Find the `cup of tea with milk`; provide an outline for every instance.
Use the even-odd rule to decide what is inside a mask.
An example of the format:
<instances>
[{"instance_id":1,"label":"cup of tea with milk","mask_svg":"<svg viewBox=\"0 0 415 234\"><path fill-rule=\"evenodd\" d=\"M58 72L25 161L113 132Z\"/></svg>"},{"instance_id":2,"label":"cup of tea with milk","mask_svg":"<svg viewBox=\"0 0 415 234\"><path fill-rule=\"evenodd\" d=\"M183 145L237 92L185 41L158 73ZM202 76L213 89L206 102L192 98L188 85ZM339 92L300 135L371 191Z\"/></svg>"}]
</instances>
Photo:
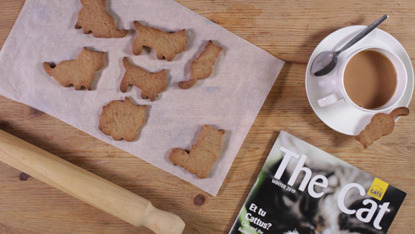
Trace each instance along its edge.
<instances>
[{"instance_id":1,"label":"cup of tea with milk","mask_svg":"<svg viewBox=\"0 0 415 234\"><path fill-rule=\"evenodd\" d=\"M407 75L405 67L399 57L392 52L382 48L375 48L368 47L361 48L351 53L345 58L339 62L338 76L332 76L332 79L336 79L337 86L327 95L317 100L320 107L323 107L331 105L342 99L361 110L376 113L381 112L399 102L405 91L407 83Z\"/></svg>"},{"instance_id":2,"label":"cup of tea with milk","mask_svg":"<svg viewBox=\"0 0 415 234\"><path fill-rule=\"evenodd\" d=\"M313 74L317 76L327 75L339 62L340 70L340 75L332 77L338 85L326 96L320 98L316 101L320 107L331 105L342 99L360 109L364 111L375 112L381 112L399 102L405 92L407 81L407 75L405 67L399 57L392 52L382 48L370 47L365 47L355 50L342 60L338 60L339 54L351 47L363 38L389 17L385 14L366 28L353 38L341 49L335 52L324 52L319 54L316 58L311 69L314 70Z\"/></svg>"}]
</instances>

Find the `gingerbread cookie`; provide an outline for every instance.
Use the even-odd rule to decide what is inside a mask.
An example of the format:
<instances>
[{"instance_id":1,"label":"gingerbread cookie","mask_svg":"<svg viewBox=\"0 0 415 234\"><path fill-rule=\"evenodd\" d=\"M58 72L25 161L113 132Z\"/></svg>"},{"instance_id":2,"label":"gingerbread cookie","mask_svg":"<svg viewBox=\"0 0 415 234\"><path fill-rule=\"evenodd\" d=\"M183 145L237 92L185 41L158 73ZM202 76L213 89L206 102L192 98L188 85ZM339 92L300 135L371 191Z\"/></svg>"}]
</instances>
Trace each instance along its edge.
<instances>
[{"instance_id":1,"label":"gingerbread cookie","mask_svg":"<svg viewBox=\"0 0 415 234\"><path fill-rule=\"evenodd\" d=\"M104 52L98 52L90 50L84 47L75 60L69 60L63 61L56 65L45 62L43 63L43 67L46 72L51 76L55 78L61 85L65 87L69 87L73 85L76 90L80 90L83 87L91 91L91 86L93 81L95 77L95 72L102 69L104 66Z\"/></svg>"},{"instance_id":2,"label":"gingerbread cookie","mask_svg":"<svg viewBox=\"0 0 415 234\"><path fill-rule=\"evenodd\" d=\"M205 79L209 77L213 71L213 67L222 49L222 48L216 45L211 41L209 41L204 50L191 64L190 69L190 80L186 81L179 82L179 87L183 89L187 89L192 87L198 79Z\"/></svg>"},{"instance_id":3,"label":"gingerbread cookie","mask_svg":"<svg viewBox=\"0 0 415 234\"><path fill-rule=\"evenodd\" d=\"M186 46L187 40L186 33L184 29L180 31L168 33L158 29L146 26L144 26L137 21L134 21L134 25L138 32L138 34L133 44L133 54L140 55L142 51L142 47L145 46L149 47L155 50L157 54L157 58L160 59L164 58L168 61L172 61L176 55L184 50Z\"/></svg>"},{"instance_id":4,"label":"gingerbread cookie","mask_svg":"<svg viewBox=\"0 0 415 234\"><path fill-rule=\"evenodd\" d=\"M123 139L130 142L135 140L141 127L145 124L146 120L145 113L146 109L146 105L135 105L127 96L124 101L116 100L111 102L103 107L99 123L99 128L104 134L109 135L115 140L121 140Z\"/></svg>"},{"instance_id":5,"label":"gingerbread cookie","mask_svg":"<svg viewBox=\"0 0 415 234\"><path fill-rule=\"evenodd\" d=\"M128 30L123 29L119 31L116 27L114 19L105 9L106 5L106 0L81 0L82 7L79 13L75 28L78 29L83 28L83 33L87 34L92 32L93 36L99 38L120 38L124 37L128 34Z\"/></svg>"},{"instance_id":6,"label":"gingerbread cookie","mask_svg":"<svg viewBox=\"0 0 415 234\"><path fill-rule=\"evenodd\" d=\"M409 114L409 109L405 107L399 107L394 110L388 114L383 113L379 113L373 116L370 123L366 126L364 130L362 130L360 134L355 137L355 139L359 140L365 149L375 141L381 137L389 134L393 131L395 124L395 118L399 116L405 116Z\"/></svg>"},{"instance_id":7,"label":"gingerbread cookie","mask_svg":"<svg viewBox=\"0 0 415 234\"><path fill-rule=\"evenodd\" d=\"M174 164L182 167L191 173L196 175L200 178L207 178L210 170L213 164L217 158L222 147L222 139L225 132L224 130L217 130L208 125L204 125L199 137L196 143L192 147L189 153L182 149L178 148L174 148L170 153L168 157L170 161Z\"/></svg>"},{"instance_id":8,"label":"gingerbread cookie","mask_svg":"<svg viewBox=\"0 0 415 234\"><path fill-rule=\"evenodd\" d=\"M158 93L164 91L167 87L167 77L166 70L162 70L158 72L154 73L147 72L146 70L138 66L132 64L127 57L123 57L123 64L126 71L123 78L121 82L120 88L122 92L126 92L129 86L134 86L138 87L141 91L141 96L144 100L148 98L153 102L157 97Z\"/></svg>"}]
</instances>

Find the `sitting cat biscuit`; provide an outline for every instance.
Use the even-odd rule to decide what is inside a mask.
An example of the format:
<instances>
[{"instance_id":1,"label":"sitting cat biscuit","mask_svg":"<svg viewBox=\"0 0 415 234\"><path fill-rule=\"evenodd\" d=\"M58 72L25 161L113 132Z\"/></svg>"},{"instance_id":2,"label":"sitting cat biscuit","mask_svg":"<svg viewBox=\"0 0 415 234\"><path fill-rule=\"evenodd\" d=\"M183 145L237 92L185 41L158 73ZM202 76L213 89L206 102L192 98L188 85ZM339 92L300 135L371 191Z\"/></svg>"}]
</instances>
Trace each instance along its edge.
<instances>
[{"instance_id":1,"label":"sitting cat biscuit","mask_svg":"<svg viewBox=\"0 0 415 234\"><path fill-rule=\"evenodd\" d=\"M126 70L123 78L121 82L120 88L122 92L126 92L130 85L138 87L141 91L141 97L144 99L148 98L153 102L157 97L158 93L164 91L167 87L167 77L166 70L162 70L158 72L154 73L147 72L146 70L138 66L132 64L127 57L123 57L123 64Z\"/></svg>"},{"instance_id":2,"label":"sitting cat biscuit","mask_svg":"<svg viewBox=\"0 0 415 234\"><path fill-rule=\"evenodd\" d=\"M73 85L76 90L80 90L83 87L91 91L91 86L93 81L95 77L95 72L102 69L104 66L104 52L98 52L90 50L84 47L75 60L69 60L63 61L56 65L50 64L44 61L43 66L44 70L64 87L69 87Z\"/></svg>"},{"instance_id":3,"label":"sitting cat biscuit","mask_svg":"<svg viewBox=\"0 0 415 234\"><path fill-rule=\"evenodd\" d=\"M196 175L200 178L207 178L210 170L213 164L216 160L222 147L222 139L225 132L224 130L217 130L208 125L204 125L199 137L196 143L192 147L189 153L182 149L178 148L173 148L168 157L170 161L174 164L182 167L191 173Z\"/></svg>"},{"instance_id":4,"label":"sitting cat biscuit","mask_svg":"<svg viewBox=\"0 0 415 234\"><path fill-rule=\"evenodd\" d=\"M104 134L109 135L115 140L121 140L123 139L130 142L135 140L141 127L145 124L146 120L145 113L146 109L146 105L135 105L127 96L124 101L116 100L109 103L103 107L99 123L99 128Z\"/></svg>"},{"instance_id":5,"label":"sitting cat biscuit","mask_svg":"<svg viewBox=\"0 0 415 234\"><path fill-rule=\"evenodd\" d=\"M128 30L123 29L119 31L116 27L114 19L105 9L106 5L106 0L81 0L82 7L79 13L75 28L78 29L83 28L83 33L87 34L92 32L93 36L99 38L120 38L124 37L128 34Z\"/></svg>"},{"instance_id":6,"label":"sitting cat biscuit","mask_svg":"<svg viewBox=\"0 0 415 234\"><path fill-rule=\"evenodd\" d=\"M163 31L158 29L142 25L138 21L134 21L134 25L138 32L138 34L133 44L133 55L140 55L142 51L142 47L145 46L149 47L155 50L157 54L157 59L162 59L164 58L168 61L172 61L176 55L184 50L186 46L187 40L186 33L184 29L180 31L169 33Z\"/></svg>"},{"instance_id":7,"label":"sitting cat biscuit","mask_svg":"<svg viewBox=\"0 0 415 234\"><path fill-rule=\"evenodd\" d=\"M373 116L370 123L365 127L365 129L360 132L360 134L355 137L362 144L365 149L375 141L381 137L389 134L393 131L395 124L395 118L399 116L405 116L409 114L409 109L405 107L401 107L394 109L391 113L387 114L383 113L379 113Z\"/></svg>"},{"instance_id":8,"label":"sitting cat biscuit","mask_svg":"<svg viewBox=\"0 0 415 234\"><path fill-rule=\"evenodd\" d=\"M191 64L190 69L190 74L191 80L179 82L179 87L183 89L187 89L192 87L198 79L205 79L209 77L213 71L213 67L222 49L222 48L216 45L211 41L209 41L204 50Z\"/></svg>"}]
</instances>

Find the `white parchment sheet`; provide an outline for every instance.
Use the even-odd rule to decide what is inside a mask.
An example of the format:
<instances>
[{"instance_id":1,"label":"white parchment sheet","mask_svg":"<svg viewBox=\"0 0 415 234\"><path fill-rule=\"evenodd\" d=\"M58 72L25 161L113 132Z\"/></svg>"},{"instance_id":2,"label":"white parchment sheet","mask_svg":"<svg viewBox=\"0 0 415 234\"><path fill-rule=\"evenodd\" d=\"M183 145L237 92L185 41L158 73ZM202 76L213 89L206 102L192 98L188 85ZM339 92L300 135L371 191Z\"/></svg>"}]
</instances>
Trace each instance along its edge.
<instances>
[{"instance_id":1,"label":"white parchment sheet","mask_svg":"<svg viewBox=\"0 0 415 234\"><path fill-rule=\"evenodd\" d=\"M118 27L132 30L127 37L119 39L99 39L74 28L81 5L80 0L51 1L47 0L27 0L11 32L0 53L0 95L34 107L110 144L126 151L154 165L191 183L212 195L216 195L226 176L231 165L284 63L280 60L207 19L171 0L117 0L107 1L110 12L115 17ZM168 161L167 157L171 149L175 147L190 149L204 124L209 124L226 131L223 148L210 173L209 178L200 179ZM92 91L84 90L79 91L61 86L43 70L42 62L59 62L65 60L74 59L84 46L100 51L107 52L106 66L99 74ZM114 100L123 100L126 96L130 97L135 103L149 105L147 122L143 127L137 140L133 142L115 141L98 129L99 116L104 105ZM132 44L136 34L132 21L139 21L146 25L169 31L186 29L188 37L187 49L170 62L157 59L153 50L144 50L142 55L136 56L132 55ZM140 98L140 90L134 87L128 93L122 93L119 88L124 72L121 59L126 56L130 57L133 63L153 72L163 69L168 69L168 88L153 102ZM197 82L195 86L187 90L179 89L176 83L189 78L188 69L190 63L208 40L212 40L223 48L212 75L207 79Z\"/></svg>"}]
</instances>

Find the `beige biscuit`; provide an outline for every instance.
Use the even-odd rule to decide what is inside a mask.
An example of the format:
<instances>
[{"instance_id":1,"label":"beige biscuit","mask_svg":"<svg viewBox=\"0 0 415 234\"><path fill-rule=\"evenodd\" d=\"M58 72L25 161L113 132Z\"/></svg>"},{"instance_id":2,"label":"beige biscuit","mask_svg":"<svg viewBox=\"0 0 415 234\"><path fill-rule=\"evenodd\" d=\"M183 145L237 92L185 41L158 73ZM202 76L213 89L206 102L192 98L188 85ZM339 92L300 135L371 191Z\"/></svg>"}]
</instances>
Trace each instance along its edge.
<instances>
[{"instance_id":1,"label":"beige biscuit","mask_svg":"<svg viewBox=\"0 0 415 234\"><path fill-rule=\"evenodd\" d=\"M89 90L91 90L91 86L93 81L95 77L95 72L102 69L104 66L104 52L98 52L90 50L84 47L75 60L67 60L61 62L55 66L50 66L52 65L44 61L43 66L44 70L64 87L69 87L73 85L76 90L80 90L84 87Z\"/></svg>"},{"instance_id":2,"label":"beige biscuit","mask_svg":"<svg viewBox=\"0 0 415 234\"><path fill-rule=\"evenodd\" d=\"M116 27L114 19L105 9L106 5L106 0L81 0L82 7L79 13L75 28L78 29L83 28L83 33L87 34L92 32L93 36L99 38L120 38L124 37L128 34L128 30L123 29L119 31Z\"/></svg>"},{"instance_id":3,"label":"beige biscuit","mask_svg":"<svg viewBox=\"0 0 415 234\"><path fill-rule=\"evenodd\" d=\"M149 98L152 102L156 99L158 94L163 91L167 88L167 77L166 70L162 70L158 72L152 73L148 72L144 69L138 66L132 64L127 57L123 57L123 64L126 71L123 78L121 82L120 89L122 92L126 92L129 86L135 86L141 90L141 97L144 99Z\"/></svg>"},{"instance_id":4,"label":"beige biscuit","mask_svg":"<svg viewBox=\"0 0 415 234\"><path fill-rule=\"evenodd\" d=\"M179 87L183 89L187 89L192 87L198 79L205 79L209 77L213 71L213 67L222 49L222 48L216 45L211 41L209 41L202 53L196 59L192 61L190 68L190 80L186 81L179 82Z\"/></svg>"},{"instance_id":5,"label":"beige biscuit","mask_svg":"<svg viewBox=\"0 0 415 234\"><path fill-rule=\"evenodd\" d=\"M204 125L199 137L196 143L192 147L189 153L182 149L178 148L173 148L168 157L170 161L174 164L182 167L191 173L196 175L200 178L207 178L213 164L217 159L219 154L222 147L222 139L225 132L224 130L217 130L208 125Z\"/></svg>"},{"instance_id":6,"label":"beige biscuit","mask_svg":"<svg viewBox=\"0 0 415 234\"><path fill-rule=\"evenodd\" d=\"M142 47L145 46L149 47L155 50L157 54L157 59L162 59L164 58L169 61L172 61L177 54L185 50L187 41L186 33L184 29L180 31L169 33L163 31L152 27L144 26L137 21L134 21L134 25L138 33L138 34L133 44L133 55L140 55L142 51Z\"/></svg>"},{"instance_id":7,"label":"beige biscuit","mask_svg":"<svg viewBox=\"0 0 415 234\"><path fill-rule=\"evenodd\" d=\"M130 100L127 96L124 101L116 100L109 103L103 107L99 123L99 128L104 134L109 135L115 140L121 140L123 139L130 142L135 140L141 127L145 124L146 120L145 112L147 107L144 105L136 105L130 101Z\"/></svg>"},{"instance_id":8,"label":"beige biscuit","mask_svg":"<svg viewBox=\"0 0 415 234\"><path fill-rule=\"evenodd\" d=\"M383 136L390 134L393 130L395 125L395 118L399 116L405 116L409 114L409 109L405 107L399 107L394 110L388 114L383 113L379 113L373 116L370 123L365 127L365 129L360 132L361 133L354 138L359 141L360 141L364 148L366 148L374 142Z\"/></svg>"}]
</instances>

